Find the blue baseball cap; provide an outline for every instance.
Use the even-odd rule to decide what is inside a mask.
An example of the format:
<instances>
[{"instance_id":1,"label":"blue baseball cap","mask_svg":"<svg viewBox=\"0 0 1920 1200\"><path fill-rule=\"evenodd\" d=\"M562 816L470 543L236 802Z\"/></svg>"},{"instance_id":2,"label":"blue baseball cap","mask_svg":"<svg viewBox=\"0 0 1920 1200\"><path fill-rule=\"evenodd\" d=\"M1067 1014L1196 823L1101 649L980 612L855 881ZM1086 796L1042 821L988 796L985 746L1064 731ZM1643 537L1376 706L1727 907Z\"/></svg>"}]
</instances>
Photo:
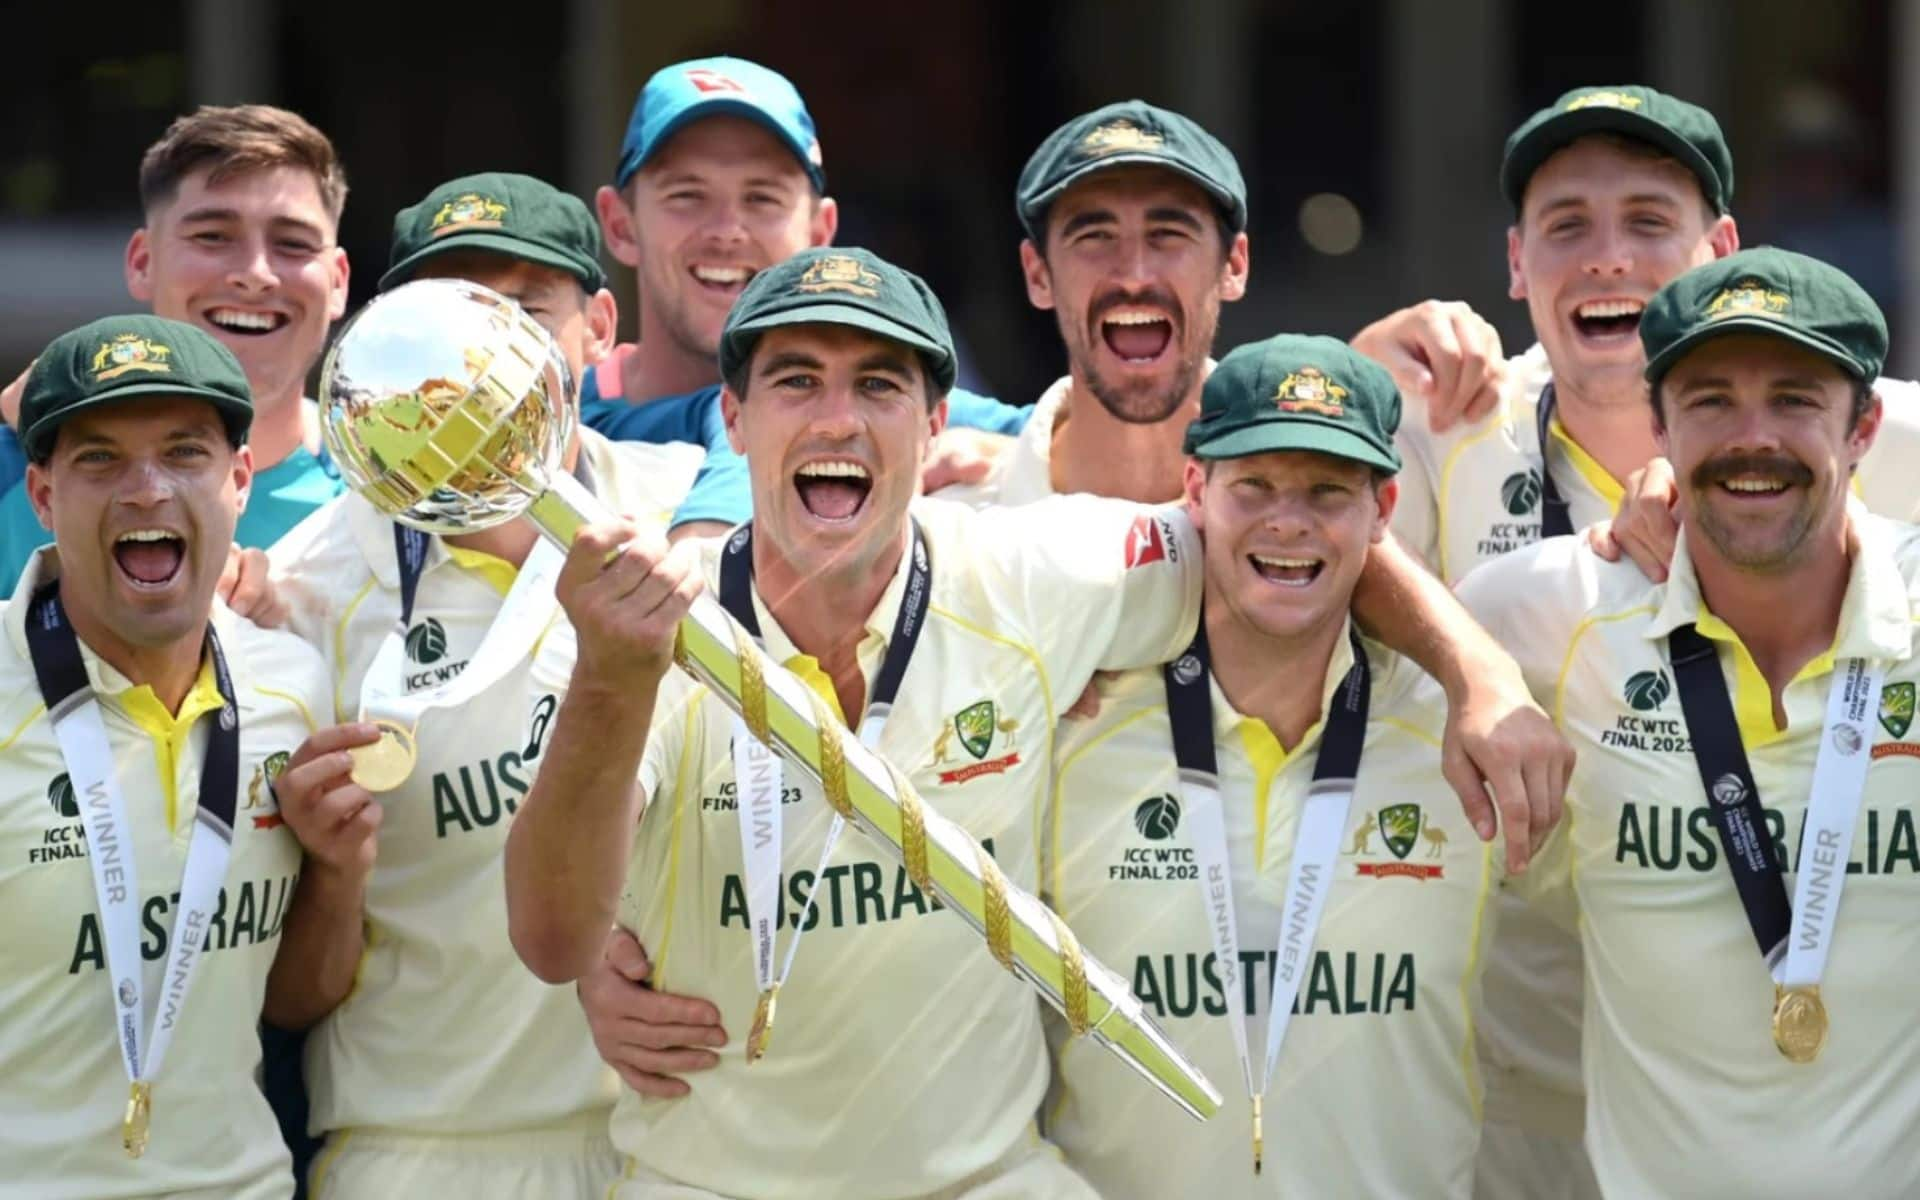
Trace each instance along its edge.
<instances>
[{"instance_id":1,"label":"blue baseball cap","mask_svg":"<svg viewBox=\"0 0 1920 1200\"><path fill-rule=\"evenodd\" d=\"M627 127L614 179L615 188L624 187L638 169L647 162L672 135L690 122L717 115L733 115L755 121L773 133L801 162L815 188L824 194L825 182L821 151L812 119L794 85L778 72L747 60L730 57L712 57L674 64L658 70L640 91Z\"/></svg>"}]
</instances>

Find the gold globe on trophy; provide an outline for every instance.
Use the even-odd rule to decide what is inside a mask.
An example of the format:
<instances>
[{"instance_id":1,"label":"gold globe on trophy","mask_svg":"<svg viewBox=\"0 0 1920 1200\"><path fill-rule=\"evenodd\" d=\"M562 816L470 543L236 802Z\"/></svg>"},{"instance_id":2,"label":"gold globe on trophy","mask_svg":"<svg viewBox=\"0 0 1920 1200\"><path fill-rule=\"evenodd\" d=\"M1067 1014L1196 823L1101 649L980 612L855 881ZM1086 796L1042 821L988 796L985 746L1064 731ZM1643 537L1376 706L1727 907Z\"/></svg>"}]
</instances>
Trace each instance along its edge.
<instances>
[{"instance_id":1,"label":"gold globe on trophy","mask_svg":"<svg viewBox=\"0 0 1920 1200\"><path fill-rule=\"evenodd\" d=\"M566 547L580 527L612 515L560 466L577 417L571 379L549 335L509 299L468 281L424 280L405 284L371 301L343 330L322 368L323 430L344 479L359 495L399 522L436 533L476 532L525 514L546 537ZM980 932L997 961L1038 990L1066 1019L1074 1034L1090 1034L1193 1116L1204 1119L1219 1110L1220 1094L1147 1015L1121 978L1082 951L1066 925L1039 900L1008 883L975 838L925 805L898 770L865 747L805 684L766 658L709 594L703 594L679 625L675 660L750 723L766 745L821 784L830 804L903 863L912 879Z\"/></svg>"}]
</instances>

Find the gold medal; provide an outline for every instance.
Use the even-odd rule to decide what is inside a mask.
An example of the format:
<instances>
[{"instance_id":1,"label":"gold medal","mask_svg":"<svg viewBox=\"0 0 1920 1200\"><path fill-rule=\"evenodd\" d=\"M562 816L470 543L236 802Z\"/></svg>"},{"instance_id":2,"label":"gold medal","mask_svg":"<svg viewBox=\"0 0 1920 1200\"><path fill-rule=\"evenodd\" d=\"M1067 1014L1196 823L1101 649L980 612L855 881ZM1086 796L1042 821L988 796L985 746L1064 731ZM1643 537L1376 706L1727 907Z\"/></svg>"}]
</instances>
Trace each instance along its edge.
<instances>
[{"instance_id":1,"label":"gold medal","mask_svg":"<svg viewBox=\"0 0 1920 1200\"><path fill-rule=\"evenodd\" d=\"M140 1158L148 1146L151 1109L151 1085L143 1081L134 1081L130 1087L130 1093L123 1120L123 1148L130 1158Z\"/></svg>"},{"instance_id":2,"label":"gold medal","mask_svg":"<svg viewBox=\"0 0 1920 1200\"><path fill-rule=\"evenodd\" d=\"M1823 1047L1828 1033L1828 1016L1817 985L1786 987L1776 984L1776 1000L1772 1020L1773 1037L1778 1050L1790 1061L1803 1064L1814 1061Z\"/></svg>"},{"instance_id":3,"label":"gold medal","mask_svg":"<svg viewBox=\"0 0 1920 1200\"><path fill-rule=\"evenodd\" d=\"M385 792L396 788L409 777L417 758L417 750L411 729L392 720L376 719L372 723L381 729L381 737L375 742L349 750L353 763L350 774L354 782L371 792Z\"/></svg>"},{"instance_id":4,"label":"gold medal","mask_svg":"<svg viewBox=\"0 0 1920 1200\"><path fill-rule=\"evenodd\" d=\"M775 1016L778 988L779 984L761 992L748 1037L746 1048L747 1063L752 1064L765 1055Z\"/></svg>"}]
</instances>

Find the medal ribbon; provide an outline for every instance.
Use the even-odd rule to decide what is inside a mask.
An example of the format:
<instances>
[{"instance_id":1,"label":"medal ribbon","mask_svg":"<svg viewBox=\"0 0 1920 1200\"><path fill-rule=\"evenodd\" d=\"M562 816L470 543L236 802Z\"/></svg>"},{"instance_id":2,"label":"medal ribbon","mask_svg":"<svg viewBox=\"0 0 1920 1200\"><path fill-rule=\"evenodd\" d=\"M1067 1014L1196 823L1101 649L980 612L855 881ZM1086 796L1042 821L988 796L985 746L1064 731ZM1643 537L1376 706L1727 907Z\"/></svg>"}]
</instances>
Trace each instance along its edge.
<instances>
[{"instance_id":1,"label":"medal ribbon","mask_svg":"<svg viewBox=\"0 0 1920 1200\"><path fill-rule=\"evenodd\" d=\"M732 755L749 922L753 939L756 984L763 998L756 1028L763 1036L747 1048L750 1062L764 1051L764 1033L771 1023L772 998L790 973L799 942L815 903L810 891L777 971L774 964L783 843L783 769L771 747L766 725L764 683L751 645L736 646L742 666L743 715L733 718ZM929 551L916 521L913 528L906 588L872 697L859 726L860 742L875 751L922 629L930 602L931 568ZM745 636L756 643L762 636L752 600L752 527L742 525L729 539L721 558L719 599ZM813 873L817 880L824 871L847 820L843 766L840 786L833 786L831 765L823 754L823 786L836 809ZM815 719L823 733L823 752L830 741L837 750L838 739L826 737L834 722L823 701L815 704ZM926 889L924 826L917 841L920 873L912 878ZM910 835L911 815L902 809L903 834ZM910 873L915 855L913 845L907 846Z\"/></svg>"},{"instance_id":2,"label":"medal ribbon","mask_svg":"<svg viewBox=\"0 0 1920 1200\"><path fill-rule=\"evenodd\" d=\"M115 1037L131 1087L123 1138L125 1149L136 1158L144 1150L152 1081L158 1075L179 1023L227 870L238 787L239 721L232 683L216 633L210 624L205 638L223 703L207 742L202 765L195 822L183 871L167 961L151 1024L147 1024L139 929L142 900L125 803L113 769L113 755L100 707L89 682L78 642L62 604L57 579L36 590L24 628L35 673L84 821L114 1005Z\"/></svg>"},{"instance_id":3,"label":"medal ribbon","mask_svg":"<svg viewBox=\"0 0 1920 1200\"><path fill-rule=\"evenodd\" d=\"M1254 1167L1260 1172L1262 1153L1262 1102L1287 1031L1300 984L1311 965L1311 950L1333 877L1340 838L1346 824L1364 741L1370 694L1370 669L1357 632L1350 631L1353 663L1335 693L1325 724L1289 867L1273 980L1264 1064L1256 1080L1241 997L1244 992L1231 872L1214 744L1210 687L1210 656L1203 618L1187 652L1163 669L1188 834L1199 863L1199 877L1231 1029L1253 1113Z\"/></svg>"},{"instance_id":4,"label":"medal ribbon","mask_svg":"<svg viewBox=\"0 0 1920 1200\"><path fill-rule=\"evenodd\" d=\"M523 660L559 610L553 587L564 561L564 552L548 538L539 538L523 564L472 659L461 673L430 689L410 695L406 683L406 639L431 545L430 534L394 521L393 532L402 606L395 625L380 645L361 689L361 713L388 717L410 728L430 709L459 707L485 691ZM583 452L578 458L574 476L591 492L594 479Z\"/></svg>"},{"instance_id":5,"label":"medal ribbon","mask_svg":"<svg viewBox=\"0 0 1920 1200\"><path fill-rule=\"evenodd\" d=\"M1697 766L1727 861L1759 951L1778 990L1817 988L1830 951L1859 804L1871 756L1871 723L1882 690L1883 666L1857 657L1836 663L1802 834L1793 902L1789 908L1782 876L1714 645L1690 624L1674 629L1667 640Z\"/></svg>"},{"instance_id":6,"label":"medal ribbon","mask_svg":"<svg viewBox=\"0 0 1920 1200\"><path fill-rule=\"evenodd\" d=\"M1560 492L1554 481L1550 465L1552 440L1551 426L1557 403L1553 382L1549 381L1545 386L1537 403L1536 424L1541 457L1541 538L1571 535L1574 531L1570 514L1570 503Z\"/></svg>"}]
</instances>

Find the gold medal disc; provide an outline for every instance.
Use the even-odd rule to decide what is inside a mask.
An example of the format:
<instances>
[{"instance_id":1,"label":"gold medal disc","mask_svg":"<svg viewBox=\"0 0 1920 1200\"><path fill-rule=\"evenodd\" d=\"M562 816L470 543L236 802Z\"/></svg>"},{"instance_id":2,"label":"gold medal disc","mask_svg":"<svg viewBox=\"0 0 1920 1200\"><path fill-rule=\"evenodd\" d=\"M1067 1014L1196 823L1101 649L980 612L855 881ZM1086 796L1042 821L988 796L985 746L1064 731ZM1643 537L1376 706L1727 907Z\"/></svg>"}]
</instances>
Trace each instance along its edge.
<instances>
[{"instance_id":1,"label":"gold medal disc","mask_svg":"<svg viewBox=\"0 0 1920 1200\"><path fill-rule=\"evenodd\" d=\"M372 722L382 730L378 741L349 750L354 762L350 773L354 782L371 792L385 792L396 788L408 778L417 760L417 747L411 730L391 720L378 719Z\"/></svg>"},{"instance_id":2,"label":"gold medal disc","mask_svg":"<svg viewBox=\"0 0 1920 1200\"><path fill-rule=\"evenodd\" d=\"M151 1085L142 1081L131 1083L130 1094L123 1120L123 1148L130 1158L140 1158L148 1146L151 1109Z\"/></svg>"},{"instance_id":3,"label":"gold medal disc","mask_svg":"<svg viewBox=\"0 0 1920 1200\"><path fill-rule=\"evenodd\" d=\"M1788 988L1776 985L1776 1001L1772 1021L1773 1038L1778 1049L1789 1061L1802 1064L1814 1061L1824 1045L1828 1031L1828 1016L1817 985Z\"/></svg>"},{"instance_id":4,"label":"gold medal disc","mask_svg":"<svg viewBox=\"0 0 1920 1200\"><path fill-rule=\"evenodd\" d=\"M746 1048L746 1057L749 1064L756 1062L765 1055L775 1016L778 985L761 993L748 1037Z\"/></svg>"}]
</instances>

